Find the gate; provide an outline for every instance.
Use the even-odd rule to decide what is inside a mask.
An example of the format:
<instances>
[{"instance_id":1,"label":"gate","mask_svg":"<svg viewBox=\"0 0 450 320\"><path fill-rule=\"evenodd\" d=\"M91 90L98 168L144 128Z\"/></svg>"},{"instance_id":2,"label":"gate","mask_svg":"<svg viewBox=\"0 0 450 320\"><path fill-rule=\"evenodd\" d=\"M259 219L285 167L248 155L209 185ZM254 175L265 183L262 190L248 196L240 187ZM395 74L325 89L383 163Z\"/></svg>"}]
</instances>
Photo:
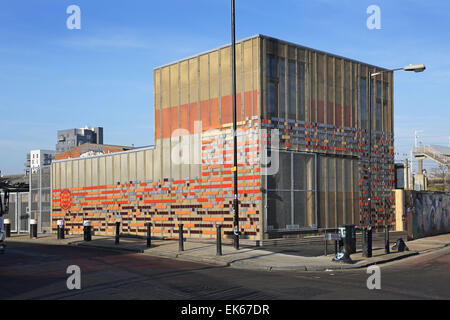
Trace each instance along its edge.
<instances>
[{"instance_id":1,"label":"gate","mask_svg":"<svg viewBox=\"0 0 450 320\"><path fill-rule=\"evenodd\" d=\"M29 192L13 192L9 194L9 208L7 213L2 217L5 219L9 219L11 224L11 232L16 233L25 232L29 232L29 221L28 204L28 200ZM4 193L1 193L2 202L4 198Z\"/></svg>"}]
</instances>

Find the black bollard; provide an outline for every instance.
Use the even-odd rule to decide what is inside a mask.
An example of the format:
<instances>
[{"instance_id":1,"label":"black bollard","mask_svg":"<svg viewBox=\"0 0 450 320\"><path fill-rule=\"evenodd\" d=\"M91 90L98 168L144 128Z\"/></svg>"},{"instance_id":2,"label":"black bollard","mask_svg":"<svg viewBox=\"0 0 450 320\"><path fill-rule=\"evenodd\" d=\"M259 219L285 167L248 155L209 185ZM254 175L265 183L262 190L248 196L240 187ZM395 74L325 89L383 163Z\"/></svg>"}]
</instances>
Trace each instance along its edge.
<instances>
[{"instance_id":1,"label":"black bollard","mask_svg":"<svg viewBox=\"0 0 450 320\"><path fill-rule=\"evenodd\" d=\"M30 238L37 238L37 223L35 219L31 219L30 222Z\"/></svg>"},{"instance_id":2,"label":"black bollard","mask_svg":"<svg viewBox=\"0 0 450 320\"><path fill-rule=\"evenodd\" d=\"M151 222L147 223L147 236L146 241L147 239L147 247L150 248L151 246L151 223L149 223Z\"/></svg>"},{"instance_id":3,"label":"black bollard","mask_svg":"<svg viewBox=\"0 0 450 320\"><path fill-rule=\"evenodd\" d=\"M389 254L390 253L389 240L389 226L387 225L385 225L385 254Z\"/></svg>"},{"instance_id":4,"label":"black bollard","mask_svg":"<svg viewBox=\"0 0 450 320\"><path fill-rule=\"evenodd\" d=\"M120 239L119 241L120 237L120 222L116 222L115 224L116 228L115 239L115 245L119 245Z\"/></svg>"},{"instance_id":5,"label":"black bollard","mask_svg":"<svg viewBox=\"0 0 450 320\"><path fill-rule=\"evenodd\" d=\"M221 226L217 226L216 235L216 244L217 246L216 251L216 255L221 256L222 254L222 243Z\"/></svg>"},{"instance_id":6,"label":"black bollard","mask_svg":"<svg viewBox=\"0 0 450 320\"><path fill-rule=\"evenodd\" d=\"M5 235L6 237L7 238L11 236L11 226L10 221L9 219L5 219L4 222Z\"/></svg>"},{"instance_id":7,"label":"black bollard","mask_svg":"<svg viewBox=\"0 0 450 320\"><path fill-rule=\"evenodd\" d=\"M64 225L64 221L62 220L58 220L57 223L57 239L64 239L64 232L65 230Z\"/></svg>"},{"instance_id":8,"label":"black bollard","mask_svg":"<svg viewBox=\"0 0 450 320\"><path fill-rule=\"evenodd\" d=\"M91 241L92 238L91 233L91 225L90 221L84 221L83 225L84 227L84 241Z\"/></svg>"},{"instance_id":9,"label":"black bollard","mask_svg":"<svg viewBox=\"0 0 450 320\"><path fill-rule=\"evenodd\" d=\"M184 251L183 233L183 224L179 224L179 251Z\"/></svg>"},{"instance_id":10,"label":"black bollard","mask_svg":"<svg viewBox=\"0 0 450 320\"><path fill-rule=\"evenodd\" d=\"M362 250L364 258L365 257L372 257L372 231L371 227L365 227L362 234L363 246Z\"/></svg>"},{"instance_id":11,"label":"black bollard","mask_svg":"<svg viewBox=\"0 0 450 320\"><path fill-rule=\"evenodd\" d=\"M365 257L372 257L372 228L370 225L367 230L367 256Z\"/></svg>"}]
</instances>

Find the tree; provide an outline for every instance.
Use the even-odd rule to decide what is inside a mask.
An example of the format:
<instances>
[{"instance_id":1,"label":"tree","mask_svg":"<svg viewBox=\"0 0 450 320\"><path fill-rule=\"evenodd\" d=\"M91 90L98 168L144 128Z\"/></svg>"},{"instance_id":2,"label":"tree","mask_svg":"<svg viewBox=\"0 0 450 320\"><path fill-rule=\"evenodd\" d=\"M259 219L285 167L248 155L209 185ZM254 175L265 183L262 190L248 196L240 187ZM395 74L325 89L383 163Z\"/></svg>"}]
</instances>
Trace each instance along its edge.
<instances>
[{"instance_id":1,"label":"tree","mask_svg":"<svg viewBox=\"0 0 450 320\"><path fill-rule=\"evenodd\" d=\"M441 165L439 165L429 170L429 175L432 179L433 178L430 184L435 185L429 189L431 189L435 191L448 192L450 192L450 186L448 182L450 175L450 170L447 166Z\"/></svg>"}]
</instances>

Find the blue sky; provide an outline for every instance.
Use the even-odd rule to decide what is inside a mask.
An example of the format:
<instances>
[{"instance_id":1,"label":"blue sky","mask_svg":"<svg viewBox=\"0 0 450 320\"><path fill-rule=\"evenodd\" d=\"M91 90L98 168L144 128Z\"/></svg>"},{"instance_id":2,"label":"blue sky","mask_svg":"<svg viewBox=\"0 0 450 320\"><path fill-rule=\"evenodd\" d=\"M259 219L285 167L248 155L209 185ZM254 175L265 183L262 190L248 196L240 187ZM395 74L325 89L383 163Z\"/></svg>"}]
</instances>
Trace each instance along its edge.
<instances>
[{"instance_id":1,"label":"blue sky","mask_svg":"<svg viewBox=\"0 0 450 320\"><path fill-rule=\"evenodd\" d=\"M148 145L154 142L153 111L153 68L166 63L223 45L230 42L230 0L109 1L97 0L2 0L0 5L0 169L3 174L22 173L26 154L30 149L55 149L57 130L86 126L104 126L104 143L123 145ZM448 97L450 85L450 1L396 0L282 0L274 1L236 0L237 40L260 33L388 68L403 66L412 63L423 63L428 67L425 73L396 72L394 94L396 151L399 159L407 154L414 141L413 130L422 130L421 140L425 144L447 145L450 134L450 103ZM369 30L366 26L367 6L377 4L381 9L381 30ZM68 30L66 8L73 3L81 8L81 30Z\"/></svg>"}]
</instances>

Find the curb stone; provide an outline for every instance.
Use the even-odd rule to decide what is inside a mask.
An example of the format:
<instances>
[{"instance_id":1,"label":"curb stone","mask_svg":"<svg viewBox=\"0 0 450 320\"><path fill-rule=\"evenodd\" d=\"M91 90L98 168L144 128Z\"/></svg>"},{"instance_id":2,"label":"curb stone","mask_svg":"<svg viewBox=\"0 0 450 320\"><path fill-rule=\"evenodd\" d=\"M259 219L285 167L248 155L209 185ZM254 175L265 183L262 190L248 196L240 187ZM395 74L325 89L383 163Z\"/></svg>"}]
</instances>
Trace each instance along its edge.
<instances>
[{"instance_id":1,"label":"curb stone","mask_svg":"<svg viewBox=\"0 0 450 320\"><path fill-rule=\"evenodd\" d=\"M130 249L130 248L95 245L73 242L67 244L72 246L91 247L114 251L124 251L145 254L151 256L175 259L185 261L202 263L225 267L230 267L238 269L256 270L265 271L316 271L354 269L364 268L376 264L381 264L398 260L419 254L419 251L412 251L405 254L384 259L377 261L371 261L358 264L345 264L335 263L332 265L321 266L315 265L309 266L305 265L291 266L269 266L253 265L240 262L226 262L211 258L206 258L173 252L153 251L147 251L140 249Z\"/></svg>"}]
</instances>

